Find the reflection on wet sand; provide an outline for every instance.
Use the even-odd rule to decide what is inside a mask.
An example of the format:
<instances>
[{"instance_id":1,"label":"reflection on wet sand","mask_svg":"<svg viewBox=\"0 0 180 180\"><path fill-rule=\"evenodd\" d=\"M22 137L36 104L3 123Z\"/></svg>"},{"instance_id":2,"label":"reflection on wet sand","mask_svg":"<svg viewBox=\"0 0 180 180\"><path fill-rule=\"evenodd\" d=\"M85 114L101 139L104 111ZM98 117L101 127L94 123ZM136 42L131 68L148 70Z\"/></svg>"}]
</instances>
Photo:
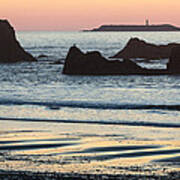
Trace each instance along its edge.
<instances>
[{"instance_id":1,"label":"reflection on wet sand","mask_svg":"<svg viewBox=\"0 0 180 180\"><path fill-rule=\"evenodd\" d=\"M110 125L82 124L50 123L30 122L0 121L0 122L5 129L0 131L0 169L5 170L17 170L22 171L67 173L96 174L144 174L153 175L151 174L165 175L171 172L180 170L179 166L180 146L179 128L157 128L142 126L138 127L134 126Z\"/></svg>"}]
</instances>

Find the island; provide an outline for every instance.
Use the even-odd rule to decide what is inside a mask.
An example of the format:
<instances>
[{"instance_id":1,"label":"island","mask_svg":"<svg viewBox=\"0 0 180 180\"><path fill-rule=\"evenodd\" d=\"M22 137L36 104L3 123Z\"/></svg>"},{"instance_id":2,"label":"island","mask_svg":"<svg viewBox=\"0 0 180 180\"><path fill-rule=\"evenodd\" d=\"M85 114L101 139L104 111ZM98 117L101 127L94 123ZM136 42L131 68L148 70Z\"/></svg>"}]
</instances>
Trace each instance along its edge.
<instances>
[{"instance_id":1,"label":"island","mask_svg":"<svg viewBox=\"0 0 180 180\"><path fill-rule=\"evenodd\" d=\"M149 20L146 20L146 23L143 25L103 25L97 28L96 28L89 30L82 30L85 32L92 32L101 31L99 32L108 31L180 31L180 27L177 27L173 25L169 24L154 24L150 25L149 22Z\"/></svg>"}]
</instances>

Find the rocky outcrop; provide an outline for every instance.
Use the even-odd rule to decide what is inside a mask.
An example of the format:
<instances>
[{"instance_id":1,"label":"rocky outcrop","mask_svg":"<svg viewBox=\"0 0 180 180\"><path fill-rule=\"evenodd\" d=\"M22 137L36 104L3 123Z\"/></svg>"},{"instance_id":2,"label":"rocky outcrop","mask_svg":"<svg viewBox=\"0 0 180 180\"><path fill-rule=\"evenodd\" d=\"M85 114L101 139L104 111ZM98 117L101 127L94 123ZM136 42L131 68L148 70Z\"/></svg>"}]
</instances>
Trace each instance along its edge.
<instances>
[{"instance_id":1,"label":"rocky outcrop","mask_svg":"<svg viewBox=\"0 0 180 180\"><path fill-rule=\"evenodd\" d=\"M176 47L180 47L180 44L172 43L171 43L167 45L157 45L151 44L137 38L133 38L129 40L129 41L123 50L122 50L112 57L110 58L141 58L150 60L151 59L162 59L169 58L171 53L171 50Z\"/></svg>"},{"instance_id":2,"label":"rocky outcrop","mask_svg":"<svg viewBox=\"0 0 180 180\"><path fill-rule=\"evenodd\" d=\"M48 58L48 56L43 54L41 54L36 58Z\"/></svg>"},{"instance_id":3,"label":"rocky outcrop","mask_svg":"<svg viewBox=\"0 0 180 180\"><path fill-rule=\"evenodd\" d=\"M180 47L176 47L172 49L171 55L169 59L169 63L167 65L167 69L170 74L180 74Z\"/></svg>"},{"instance_id":4,"label":"rocky outcrop","mask_svg":"<svg viewBox=\"0 0 180 180\"><path fill-rule=\"evenodd\" d=\"M89 52L85 53L81 52L81 50L74 46L72 47L71 47L67 55L64 66L63 70L63 74L78 75L116 75L125 74L123 75L132 74L153 74L166 73L166 71L164 70L150 70L143 68L142 68L132 61L128 59L124 59L122 62L117 60L115 60L111 61L106 59L98 52Z\"/></svg>"},{"instance_id":5,"label":"rocky outcrop","mask_svg":"<svg viewBox=\"0 0 180 180\"><path fill-rule=\"evenodd\" d=\"M33 56L26 52L24 50L19 43L16 38L14 29L13 28L9 23L7 20L0 20L0 63L12 63L22 61L36 61L36 60Z\"/></svg>"}]
</instances>

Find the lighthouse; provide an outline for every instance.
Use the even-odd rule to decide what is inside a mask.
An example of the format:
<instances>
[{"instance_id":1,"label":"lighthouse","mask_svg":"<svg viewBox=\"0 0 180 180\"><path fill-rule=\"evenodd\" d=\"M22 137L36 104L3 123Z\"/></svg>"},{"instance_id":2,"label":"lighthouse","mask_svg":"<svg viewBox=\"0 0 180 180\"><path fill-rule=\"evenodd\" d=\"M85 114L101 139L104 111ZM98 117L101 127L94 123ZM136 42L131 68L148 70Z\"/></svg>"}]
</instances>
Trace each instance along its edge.
<instances>
[{"instance_id":1,"label":"lighthouse","mask_svg":"<svg viewBox=\"0 0 180 180\"><path fill-rule=\"evenodd\" d=\"M147 26L149 26L149 21L150 20L146 19L145 24Z\"/></svg>"}]
</instances>

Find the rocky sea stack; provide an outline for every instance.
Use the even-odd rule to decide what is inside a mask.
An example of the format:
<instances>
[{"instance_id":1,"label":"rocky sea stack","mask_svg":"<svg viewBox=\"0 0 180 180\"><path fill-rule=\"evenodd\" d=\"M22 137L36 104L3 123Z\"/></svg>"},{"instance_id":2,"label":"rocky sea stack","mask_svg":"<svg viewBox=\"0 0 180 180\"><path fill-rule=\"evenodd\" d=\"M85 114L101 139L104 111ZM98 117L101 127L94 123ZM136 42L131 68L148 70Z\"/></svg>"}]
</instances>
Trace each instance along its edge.
<instances>
[{"instance_id":1,"label":"rocky sea stack","mask_svg":"<svg viewBox=\"0 0 180 180\"><path fill-rule=\"evenodd\" d=\"M12 63L24 61L36 61L36 59L30 54L26 52L25 51L21 46L17 40L15 34L15 32L13 28L9 23L7 20L0 20L0 63Z\"/></svg>"},{"instance_id":2,"label":"rocky sea stack","mask_svg":"<svg viewBox=\"0 0 180 180\"><path fill-rule=\"evenodd\" d=\"M124 59L122 62L118 60L114 60L112 61L105 58L98 52L97 51L84 53L78 48L74 46L72 47L71 47L67 55L64 66L63 70L63 74L78 75L111 75L126 74L124 75L131 74L139 74L152 73L152 71L150 71L139 66L134 62L128 59Z\"/></svg>"},{"instance_id":3,"label":"rocky sea stack","mask_svg":"<svg viewBox=\"0 0 180 180\"><path fill-rule=\"evenodd\" d=\"M115 60L109 60L103 57L98 51L83 53L80 49L75 46L71 47L67 55L63 69L63 74L74 75L173 75L180 74L180 47L176 47L172 49L172 52L171 52L169 61L166 69L151 69L143 68L134 62L128 59L123 59L123 61Z\"/></svg>"},{"instance_id":4,"label":"rocky sea stack","mask_svg":"<svg viewBox=\"0 0 180 180\"><path fill-rule=\"evenodd\" d=\"M141 40L138 38L131 38L123 50L122 50L112 57L113 58L141 58L149 60L152 59L158 60L159 59L164 59L169 58L171 54L171 50L176 47L179 47L180 49L180 44L175 43L171 43L166 45L157 45L145 42L146 41Z\"/></svg>"},{"instance_id":5,"label":"rocky sea stack","mask_svg":"<svg viewBox=\"0 0 180 180\"><path fill-rule=\"evenodd\" d=\"M180 74L180 47L176 47L172 49L171 55L169 59L169 63L167 65L167 69L169 73L174 74Z\"/></svg>"}]
</instances>

